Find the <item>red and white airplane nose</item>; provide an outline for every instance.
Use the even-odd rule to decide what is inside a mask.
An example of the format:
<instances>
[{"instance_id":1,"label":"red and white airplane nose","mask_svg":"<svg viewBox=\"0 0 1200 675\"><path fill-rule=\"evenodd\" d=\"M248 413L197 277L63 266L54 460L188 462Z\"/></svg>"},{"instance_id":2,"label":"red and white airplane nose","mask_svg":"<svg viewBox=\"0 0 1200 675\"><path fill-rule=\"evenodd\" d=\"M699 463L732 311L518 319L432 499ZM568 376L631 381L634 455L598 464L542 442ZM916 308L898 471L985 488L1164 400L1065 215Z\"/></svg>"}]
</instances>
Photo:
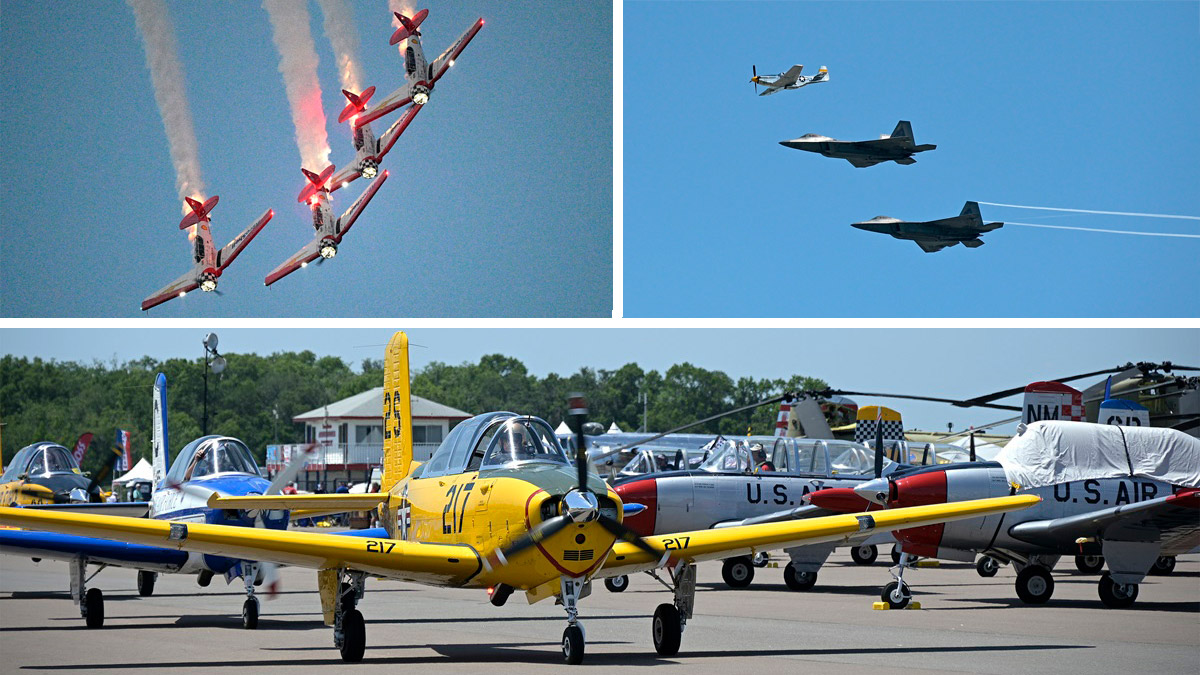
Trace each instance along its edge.
<instances>
[{"instance_id":1,"label":"red and white airplane nose","mask_svg":"<svg viewBox=\"0 0 1200 675\"><path fill-rule=\"evenodd\" d=\"M651 478L636 480L616 486L614 490L624 504L639 504L646 507L639 512L625 515L623 523L642 536L649 536L655 534L658 490L656 480Z\"/></svg>"}]
</instances>

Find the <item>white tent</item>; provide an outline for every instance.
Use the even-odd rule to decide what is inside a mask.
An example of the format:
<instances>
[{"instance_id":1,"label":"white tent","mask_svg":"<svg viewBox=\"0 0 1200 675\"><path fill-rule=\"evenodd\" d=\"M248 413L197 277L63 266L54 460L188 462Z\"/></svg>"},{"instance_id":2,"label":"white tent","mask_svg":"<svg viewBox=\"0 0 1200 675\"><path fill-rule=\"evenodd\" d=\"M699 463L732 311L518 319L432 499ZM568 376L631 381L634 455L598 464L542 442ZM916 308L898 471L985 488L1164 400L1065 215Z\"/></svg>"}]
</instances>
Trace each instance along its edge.
<instances>
[{"instance_id":1,"label":"white tent","mask_svg":"<svg viewBox=\"0 0 1200 675\"><path fill-rule=\"evenodd\" d=\"M153 482L153 470L151 464L141 457L137 464L129 471L119 478L113 480L114 484L128 485L137 482Z\"/></svg>"},{"instance_id":2,"label":"white tent","mask_svg":"<svg viewBox=\"0 0 1200 675\"><path fill-rule=\"evenodd\" d=\"M614 420L608 429L606 433L623 433Z\"/></svg>"},{"instance_id":3,"label":"white tent","mask_svg":"<svg viewBox=\"0 0 1200 675\"><path fill-rule=\"evenodd\" d=\"M570 429L566 424L564 419L560 424L555 430L555 435L568 435L572 433Z\"/></svg>"}]
</instances>

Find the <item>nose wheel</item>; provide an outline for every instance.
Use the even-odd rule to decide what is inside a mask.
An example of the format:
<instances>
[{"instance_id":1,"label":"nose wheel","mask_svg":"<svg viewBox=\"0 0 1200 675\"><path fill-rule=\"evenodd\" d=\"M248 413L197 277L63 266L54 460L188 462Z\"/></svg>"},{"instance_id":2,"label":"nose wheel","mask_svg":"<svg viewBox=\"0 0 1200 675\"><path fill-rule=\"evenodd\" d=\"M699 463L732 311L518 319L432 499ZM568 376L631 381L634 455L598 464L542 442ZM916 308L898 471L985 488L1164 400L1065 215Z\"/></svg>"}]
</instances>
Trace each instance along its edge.
<instances>
[{"instance_id":1,"label":"nose wheel","mask_svg":"<svg viewBox=\"0 0 1200 675\"><path fill-rule=\"evenodd\" d=\"M894 548L892 553L898 557L897 565L889 569L895 580L886 585L880 595L882 601L887 603L891 609L901 609L908 606L912 598L911 590L903 578L904 571L909 565L914 556L901 552L897 553Z\"/></svg>"},{"instance_id":2,"label":"nose wheel","mask_svg":"<svg viewBox=\"0 0 1200 675\"><path fill-rule=\"evenodd\" d=\"M99 628L103 626L105 616L103 594L101 590L97 588L86 589L86 583L103 569L106 565L102 565L89 578L86 574L88 562L86 558L80 557L71 561L70 568L70 580L72 597L79 606L81 615L88 628Z\"/></svg>"},{"instance_id":3,"label":"nose wheel","mask_svg":"<svg viewBox=\"0 0 1200 675\"><path fill-rule=\"evenodd\" d=\"M564 632L562 646L564 659L567 664L576 665L582 663L586 647L586 640L582 624L578 620L578 613L577 602L583 593L586 583L584 579L561 576L560 581L562 603L567 614L568 624Z\"/></svg>"},{"instance_id":4,"label":"nose wheel","mask_svg":"<svg viewBox=\"0 0 1200 675\"><path fill-rule=\"evenodd\" d=\"M979 576L986 578L994 577L998 572L1000 565L999 561L989 556L981 556L976 563L976 570Z\"/></svg>"},{"instance_id":5,"label":"nose wheel","mask_svg":"<svg viewBox=\"0 0 1200 675\"><path fill-rule=\"evenodd\" d=\"M337 599L334 605L334 642L344 662L351 663L361 661L365 650L365 623L361 612L355 608L357 603L362 597L365 591L365 575L360 572L346 573L346 580L338 584Z\"/></svg>"},{"instance_id":6,"label":"nose wheel","mask_svg":"<svg viewBox=\"0 0 1200 675\"><path fill-rule=\"evenodd\" d=\"M614 593L620 593L627 589L629 585L629 579L627 575L623 575L604 579L604 584L607 590Z\"/></svg>"}]
</instances>

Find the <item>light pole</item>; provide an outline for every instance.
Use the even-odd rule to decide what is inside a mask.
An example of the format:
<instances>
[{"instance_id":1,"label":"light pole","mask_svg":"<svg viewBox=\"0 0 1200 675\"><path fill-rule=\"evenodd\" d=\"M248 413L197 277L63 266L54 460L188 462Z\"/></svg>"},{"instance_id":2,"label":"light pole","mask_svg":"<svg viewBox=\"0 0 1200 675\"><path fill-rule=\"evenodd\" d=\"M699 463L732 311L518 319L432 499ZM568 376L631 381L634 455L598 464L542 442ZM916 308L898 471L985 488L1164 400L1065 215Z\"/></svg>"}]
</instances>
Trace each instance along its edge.
<instances>
[{"instance_id":1,"label":"light pole","mask_svg":"<svg viewBox=\"0 0 1200 675\"><path fill-rule=\"evenodd\" d=\"M210 368L215 375L223 372L227 364L225 359L217 352L218 336L214 333L207 333L202 342L205 350L204 355L205 370L203 379L204 385L202 427L202 435L208 435L208 373Z\"/></svg>"}]
</instances>

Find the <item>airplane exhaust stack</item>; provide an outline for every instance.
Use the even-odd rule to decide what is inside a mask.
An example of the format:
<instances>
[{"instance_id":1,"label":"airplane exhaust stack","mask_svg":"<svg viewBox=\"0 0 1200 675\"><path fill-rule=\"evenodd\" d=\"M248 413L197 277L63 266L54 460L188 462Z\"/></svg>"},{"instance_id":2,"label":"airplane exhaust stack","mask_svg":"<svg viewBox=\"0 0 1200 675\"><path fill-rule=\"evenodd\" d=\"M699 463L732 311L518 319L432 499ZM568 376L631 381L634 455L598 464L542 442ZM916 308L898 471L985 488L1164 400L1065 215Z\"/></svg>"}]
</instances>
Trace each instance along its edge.
<instances>
[{"instance_id":1,"label":"airplane exhaust stack","mask_svg":"<svg viewBox=\"0 0 1200 675\"><path fill-rule=\"evenodd\" d=\"M176 175L176 187L180 199L189 197L204 201L205 188L198 155L198 147L187 97L182 67L178 58L175 35L164 0L126 0L134 13L137 28L142 37L156 102L163 122ZM181 212L186 215L189 210L185 201Z\"/></svg>"}]
</instances>

